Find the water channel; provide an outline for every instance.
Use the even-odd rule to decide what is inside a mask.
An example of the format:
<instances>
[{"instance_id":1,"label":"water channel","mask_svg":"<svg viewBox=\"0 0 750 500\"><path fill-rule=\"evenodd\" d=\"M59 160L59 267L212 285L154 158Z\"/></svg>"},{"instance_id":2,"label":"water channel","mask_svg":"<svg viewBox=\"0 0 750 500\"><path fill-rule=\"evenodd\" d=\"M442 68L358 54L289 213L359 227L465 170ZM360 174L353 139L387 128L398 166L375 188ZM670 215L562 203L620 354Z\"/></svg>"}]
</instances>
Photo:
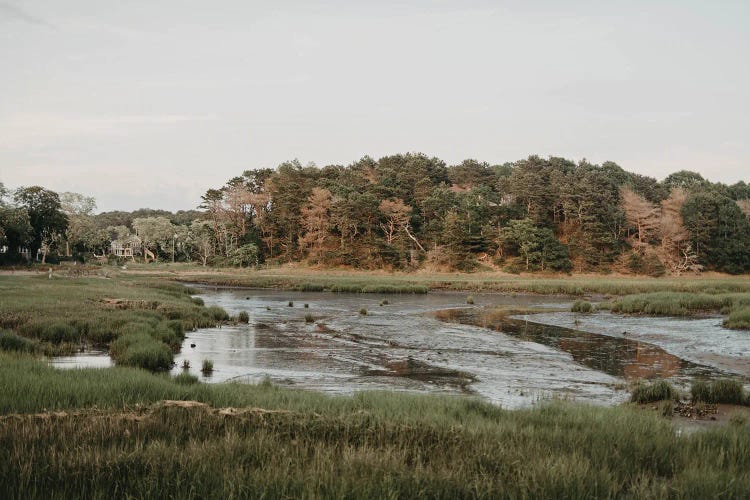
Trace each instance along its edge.
<instances>
[{"instance_id":1,"label":"water channel","mask_svg":"<svg viewBox=\"0 0 750 500\"><path fill-rule=\"evenodd\" d=\"M722 329L720 318L686 319L630 317L601 312L589 315L569 313L571 299L531 295L474 294L474 305L466 305L466 294L433 292L425 295L340 294L262 290L215 289L203 287L200 295L207 305L219 305L233 316L242 311L248 312L250 323L189 332L180 353L175 356L174 374L181 373L183 361L188 360L192 372L208 382L259 382L268 377L275 384L334 393L350 393L362 390L387 390L476 395L508 408L523 407L553 397L607 405L627 400L627 381L638 378L664 377L684 386L694 376L712 377L729 375L750 378L750 333ZM106 353L84 353L77 356L55 359L53 363L60 367L105 366L112 364ZM510 316L493 312L492 306L536 309L549 312ZM206 378L199 371L203 359L214 361L214 373Z\"/></svg>"}]
</instances>

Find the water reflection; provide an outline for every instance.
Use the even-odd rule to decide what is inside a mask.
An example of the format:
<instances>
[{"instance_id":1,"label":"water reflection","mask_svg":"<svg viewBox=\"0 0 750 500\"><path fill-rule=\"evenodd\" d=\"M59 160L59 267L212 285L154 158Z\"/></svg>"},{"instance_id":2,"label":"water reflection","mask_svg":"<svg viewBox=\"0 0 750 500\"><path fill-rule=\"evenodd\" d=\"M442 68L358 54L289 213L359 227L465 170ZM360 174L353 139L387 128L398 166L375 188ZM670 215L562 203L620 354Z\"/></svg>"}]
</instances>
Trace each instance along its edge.
<instances>
[{"instance_id":1,"label":"water reflection","mask_svg":"<svg viewBox=\"0 0 750 500\"><path fill-rule=\"evenodd\" d=\"M684 360L654 345L629 339L606 336L568 328L541 324L526 320L509 318L508 315L489 310L454 309L440 312L437 316L442 320L463 324L476 325L502 332L524 340L539 343L569 353L575 362L587 367L618 377L629 379L650 378L684 378L700 375L716 374L716 370Z\"/></svg>"}]
</instances>

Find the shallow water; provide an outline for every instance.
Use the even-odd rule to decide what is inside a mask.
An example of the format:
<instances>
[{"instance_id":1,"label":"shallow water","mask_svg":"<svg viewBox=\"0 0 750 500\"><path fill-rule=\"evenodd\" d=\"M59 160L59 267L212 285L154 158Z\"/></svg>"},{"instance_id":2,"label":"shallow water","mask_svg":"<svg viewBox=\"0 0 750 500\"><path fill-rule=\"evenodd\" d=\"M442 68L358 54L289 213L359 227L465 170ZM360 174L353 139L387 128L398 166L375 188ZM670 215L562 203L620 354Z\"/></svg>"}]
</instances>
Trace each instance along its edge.
<instances>
[{"instance_id":1,"label":"shallow water","mask_svg":"<svg viewBox=\"0 0 750 500\"><path fill-rule=\"evenodd\" d=\"M625 380L636 377L665 376L680 382L695 374L715 374L720 371L713 365L672 352L669 347L622 338L604 332L578 331L563 325L545 326L525 320L564 322L570 313L551 312L520 319L503 318L501 323L487 323L487 306L502 306L569 309L571 300L527 295L474 294L475 305L467 306L465 293L432 293L425 295L346 294L202 288L201 296L207 305L219 305L233 315L245 310L251 319L248 324L189 332L180 352L175 358L174 374L182 372L183 361L189 362L191 372L210 382L236 381L259 382L267 377L277 384L334 393L349 393L369 389L477 395L507 407L527 406L550 396L611 405L626 400ZM106 355L90 355L56 360L58 366L89 366L108 362ZM214 373L206 378L199 371L204 358L214 361ZM621 317L612 315L600 323L616 325ZM312 314L314 322L305 322L305 314ZM364 306L369 314L358 314ZM384 298L391 303L379 305Z\"/></svg>"}]
</instances>

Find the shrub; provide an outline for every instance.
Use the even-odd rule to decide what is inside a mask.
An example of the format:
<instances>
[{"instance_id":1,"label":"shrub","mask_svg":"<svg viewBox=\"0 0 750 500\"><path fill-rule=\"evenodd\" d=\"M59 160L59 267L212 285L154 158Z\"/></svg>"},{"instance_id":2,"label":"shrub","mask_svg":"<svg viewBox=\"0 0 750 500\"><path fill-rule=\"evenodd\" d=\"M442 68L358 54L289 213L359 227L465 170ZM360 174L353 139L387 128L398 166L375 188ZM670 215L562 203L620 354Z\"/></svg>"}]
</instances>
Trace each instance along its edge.
<instances>
[{"instance_id":1,"label":"shrub","mask_svg":"<svg viewBox=\"0 0 750 500\"><path fill-rule=\"evenodd\" d=\"M208 359L204 359L202 363L202 368L201 370L204 375L209 375L213 373L214 367L213 361L212 361Z\"/></svg>"},{"instance_id":2,"label":"shrub","mask_svg":"<svg viewBox=\"0 0 750 500\"><path fill-rule=\"evenodd\" d=\"M571 308L572 312L584 313L588 313L593 312L594 308L590 302L582 300L576 300L573 304Z\"/></svg>"},{"instance_id":3,"label":"shrub","mask_svg":"<svg viewBox=\"0 0 750 500\"><path fill-rule=\"evenodd\" d=\"M363 307L364 308L360 308L359 313L361 315L366 316L368 313L367 309Z\"/></svg>"},{"instance_id":4,"label":"shrub","mask_svg":"<svg viewBox=\"0 0 750 500\"><path fill-rule=\"evenodd\" d=\"M35 352L37 349L37 343L30 339L19 336L10 331L0 331L0 350L22 352Z\"/></svg>"},{"instance_id":5,"label":"shrub","mask_svg":"<svg viewBox=\"0 0 750 500\"><path fill-rule=\"evenodd\" d=\"M177 375L172 379L178 384L183 385L192 385L198 383L199 381L198 377L189 373L185 372Z\"/></svg>"},{"instance_id":6,"label":"shrub","mask_svg":"<svg viewBox=\"0 0 750 500\"><path fill-rule=\"evenodd\" d=\"M242 311L238 314L237 318L240 323L249 323L249 316L247 312L246 311Z\"/></svg>"},{"instance_id":7,"label":"shrub","mask_svg":"<svg viewBox=\"0 0 750 500\"><path fill-rule=\"evenodd\" d=\"M746 395L743 386L739 381L728 379L720 379L715 381L695 380L691 385L691 395L694 402L737 404L747 404Z\"/></svg>"},{"instance_id":8,"label":"shrub","mask_svg":"<svg viewBox=\"0 0 750 500\"><path fill-rule=\"evenodd\" d=\"M631 394L631 402L638 403L650 403L654 402L679 399L679 393L670 383L664 380L658 380L650 384L642 382L638 382L634 387Z\"/></svg>"}]
</instances>

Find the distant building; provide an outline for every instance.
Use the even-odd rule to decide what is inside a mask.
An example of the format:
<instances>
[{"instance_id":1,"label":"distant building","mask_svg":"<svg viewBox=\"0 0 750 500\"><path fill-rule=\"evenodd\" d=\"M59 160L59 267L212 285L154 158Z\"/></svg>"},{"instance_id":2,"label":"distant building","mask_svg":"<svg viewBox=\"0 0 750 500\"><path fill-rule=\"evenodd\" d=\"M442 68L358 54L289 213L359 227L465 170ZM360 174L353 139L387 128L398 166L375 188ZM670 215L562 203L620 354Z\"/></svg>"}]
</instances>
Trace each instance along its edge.
<instances>
[{"instance_id":1,"label":"distant building","mask_svg":"<svg viewBox=\"0 0 750 500\"><path fill-rule=\"evenodd\" d=\"M138 236L130 235L123 238L112 240L110 248L112 254L118 257L128 257L133 258L137 255L141 255L143 248L141 239Z\"/></svg>"}]
</instances>

